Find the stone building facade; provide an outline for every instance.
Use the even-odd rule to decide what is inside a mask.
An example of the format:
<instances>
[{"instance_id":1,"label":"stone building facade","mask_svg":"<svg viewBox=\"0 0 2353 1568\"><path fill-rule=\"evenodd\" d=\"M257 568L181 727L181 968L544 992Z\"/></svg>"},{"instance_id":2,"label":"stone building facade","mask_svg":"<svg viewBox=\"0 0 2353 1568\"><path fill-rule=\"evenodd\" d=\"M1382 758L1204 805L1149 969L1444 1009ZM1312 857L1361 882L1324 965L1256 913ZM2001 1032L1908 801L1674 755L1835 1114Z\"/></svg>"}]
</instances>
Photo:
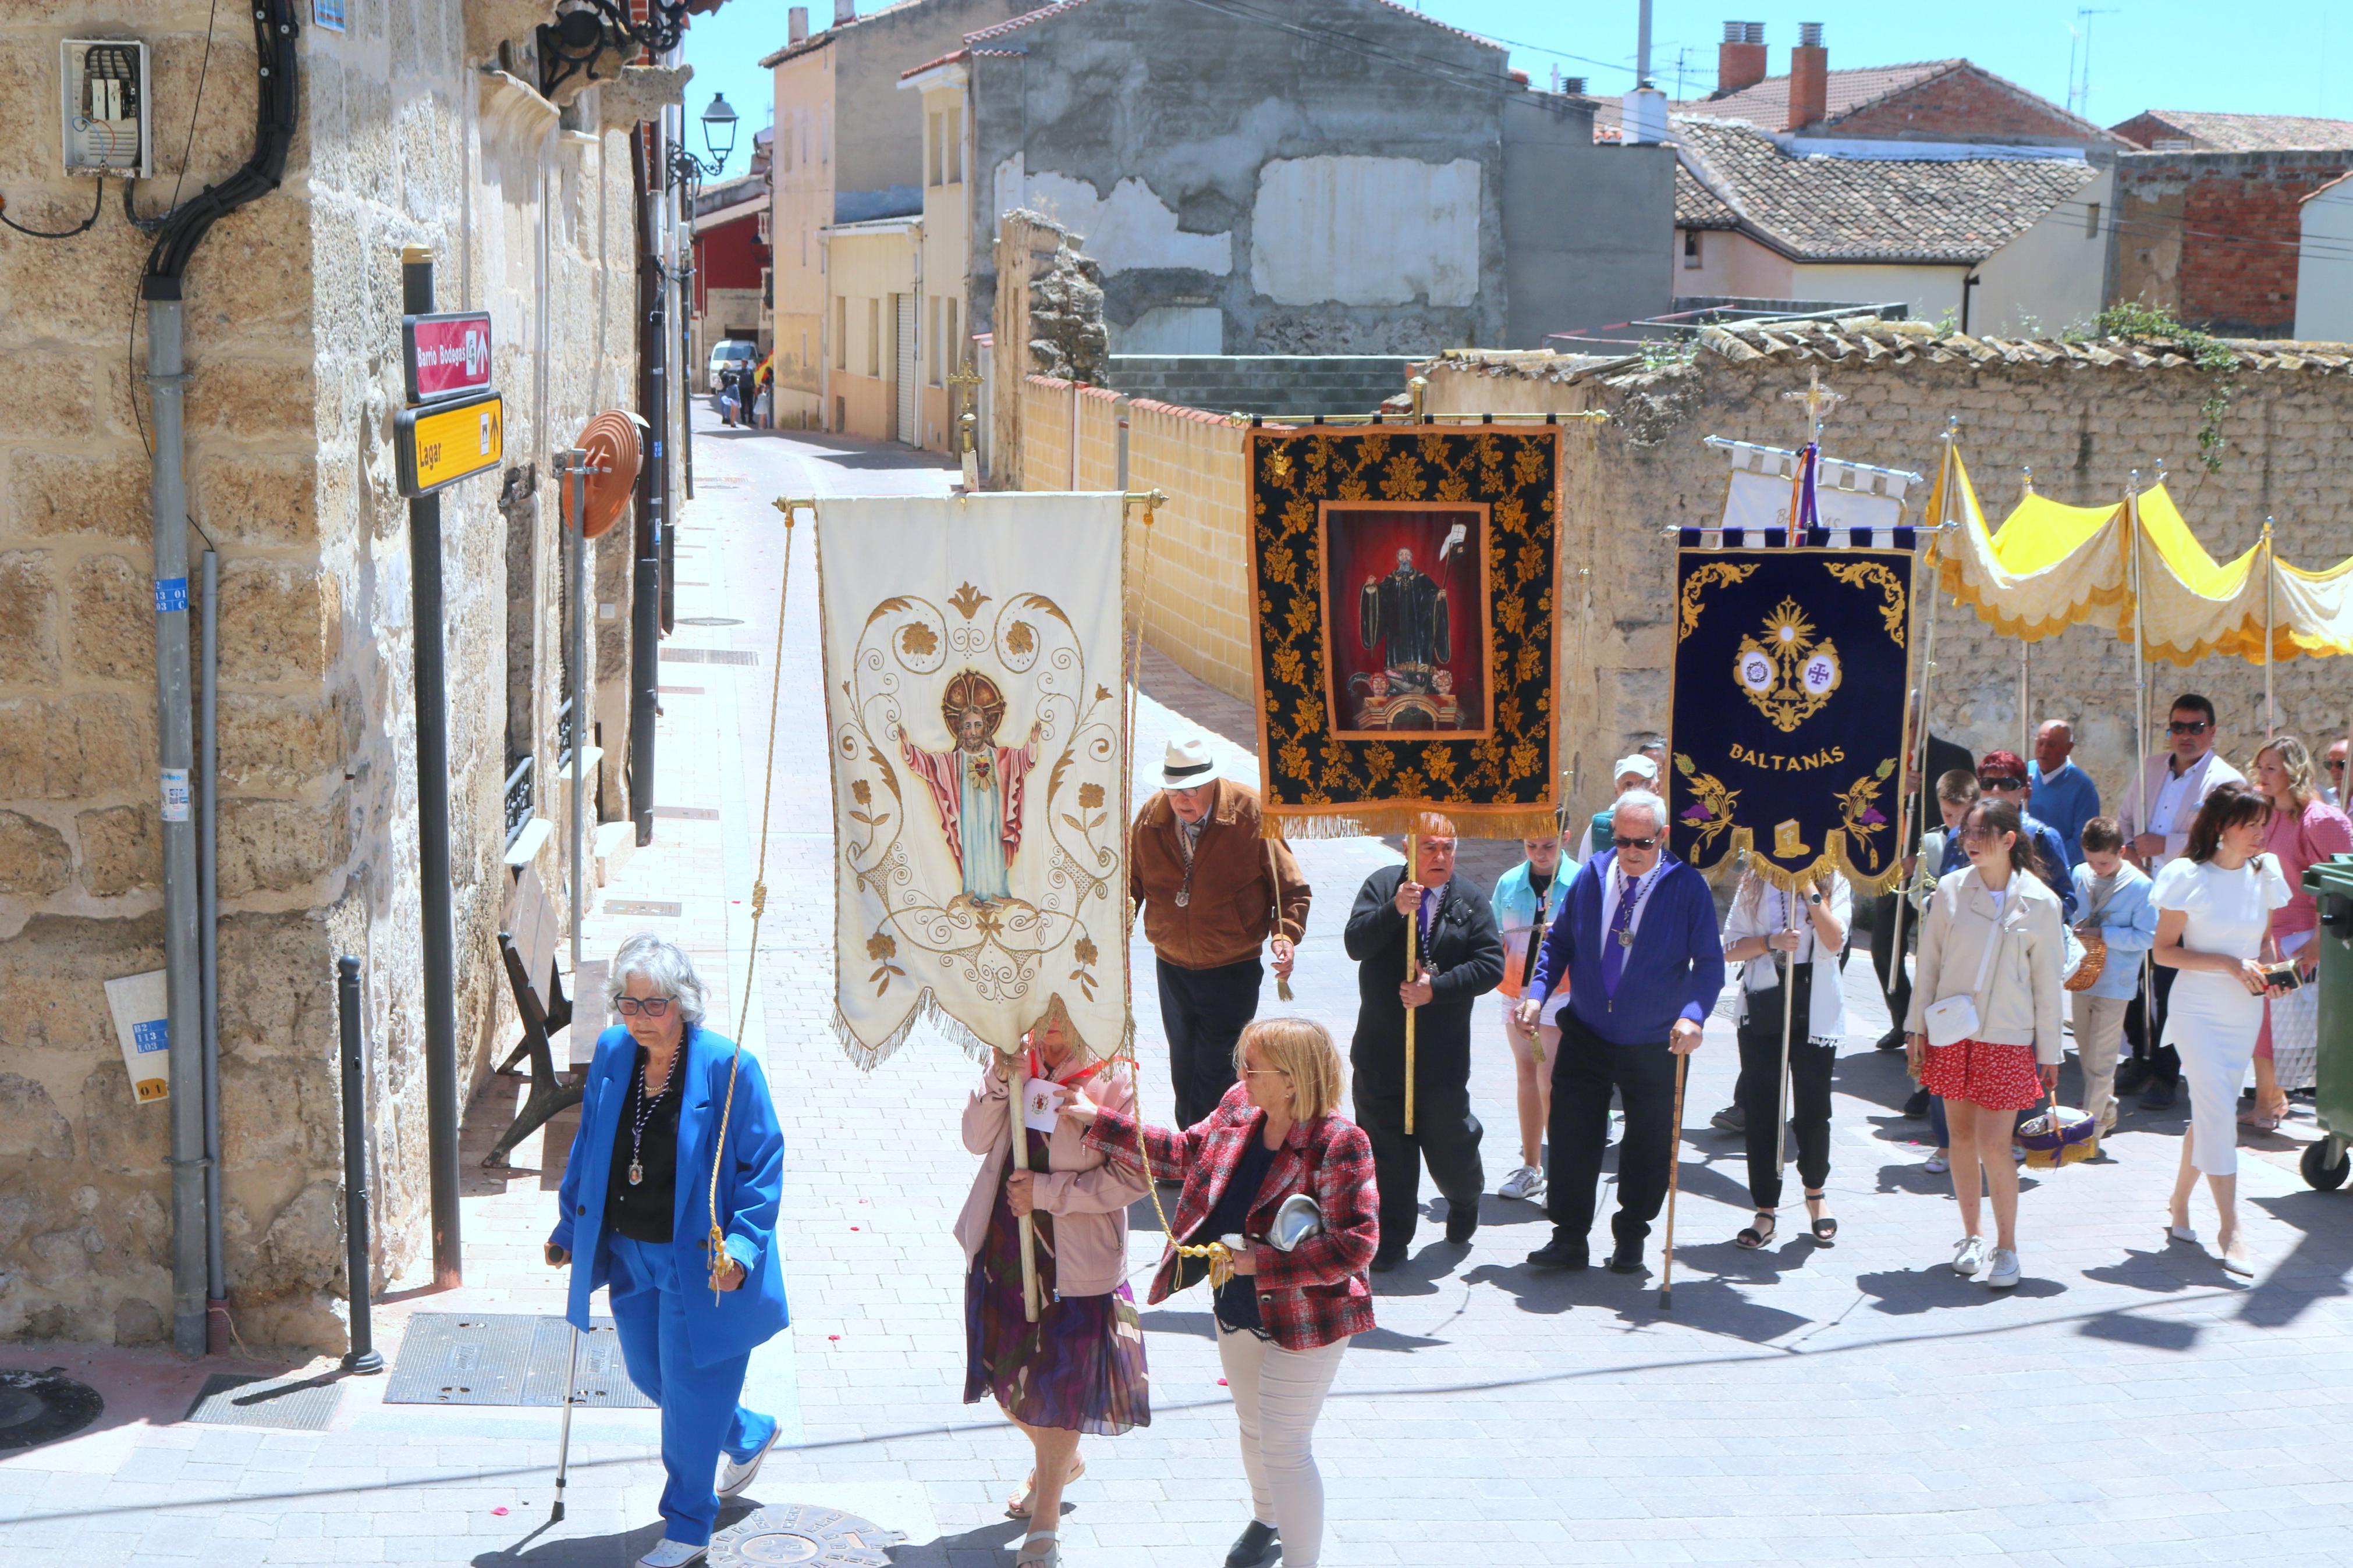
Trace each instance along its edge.
<instances>
[{"instance_id":1,"label":"stone building facade","mask_svg":"<svg viewBox=\"0 0 2353 1568\"><path fill-rule=\"evenodd\" d=\"M379 1288L430 1275L407 512L394 477L403 247L436 255L441 308L489 310L505 410L505 468L443 496L460 1089L480 1083L512 1032L496 940L519 869L563 887L562 835L507 832L501 789L519 754L552 781L563 695L561 544L549 458L598 410L637 406L635 125L677 98L682 72L612 69L551 102L535 89L531 33L550 5L387 0L347 9L347 31L318 27L301 5L299 125L282 185L218 224L185 273L189 550L219 554L218 881L224 1259L232 1313L246 1345L339 1349L344 1335L334 963L340 953L363 959ZM0 238L0 1335L141 1343L172 1332L167 1110L132 1102L103 982L163 967L147 392L124 345L150 246L109 189L89 230L64 239ZM92 184L58 166L59 47L66 37L136 37L151 46L157 174L130 193L141 215L160 214L180 184L179 141L195 114L185 193L234 171L253 150L257 68L251 22L224 8L196 100L209 12L203 0L10 7L0 18L0 189L18 223L67 229L90 206ZM597 816L621 816L632 533L625 522L595 548L590 708L606 757ZM557 820L559 801L542 787L530 815Z\"/></svg>"}]
</instances>

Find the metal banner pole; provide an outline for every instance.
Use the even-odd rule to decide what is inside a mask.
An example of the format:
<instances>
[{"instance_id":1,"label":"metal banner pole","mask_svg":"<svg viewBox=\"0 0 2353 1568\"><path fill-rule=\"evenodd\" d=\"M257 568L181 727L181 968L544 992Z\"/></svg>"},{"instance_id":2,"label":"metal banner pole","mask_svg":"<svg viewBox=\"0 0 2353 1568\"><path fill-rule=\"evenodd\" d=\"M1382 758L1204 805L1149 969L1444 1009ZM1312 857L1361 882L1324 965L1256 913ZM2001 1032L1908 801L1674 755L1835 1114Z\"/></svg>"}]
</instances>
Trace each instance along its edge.
<instances>
[{"instance_id":1,"label":"metal banner pole","mask_svg":"<svg viewBox=\"0 0 2353 1568\"><path fill-rule=\"evenodd\" d=\"M2126 504L2126 521L2131 534L2130 572L2132 591L2137 748L2135 791L2137 832L2148 832L2151 804L2147 797L2148 759L2147 683L2142 581L2142 537L2138 510L2139 477L2137 468L2131 470ZM2154 1011L2152 959L2145 951L2139 966L2144 1043L2153 1068L2158 1046Z\"/></svg>"},{"instance_id":2,"label":"metal banner pole","mask_svg":"<svg viewBox=\"0 0 2353 1568\"><path fill-rule=\"evenodd\" d=\"M1418 1009L1409 1006L1405 1009L1404 1062L1405 1066L1404 1110L1404 1133L1413 1135L1415 1125L1416 1024ZM1410 984L1418 980L1419 972L1418 950L1419 913L1408 914L1406 983ZM1419 852L1419 832L1408 834L1407 882L1418 881Z\"/></svg>"},{"instance_id":3,"label":"metal banner pole","mask_svg":"<svg viewBox=\"0 0 2353 1568\"><path fill-rule=\"evenodd\" d=\"M2276 737L2276 722L2274 691L2274 669L2275 550L2273 518L2266 516L2262 537L2264 577L2264 631L2263 645L2264 714L2266 742Z\"/></svg>"},{"instance_id":4,"label":"metal banner pole","mask_svg":"<svg viewBox=\"0 0 2353 1568\"><path fill-rule=\"evenodd\" d=\"M1008 1061L1008 1098L1011 1169L1029 1171L1026 1129L1019 1102L1027 1100L1027 1073L1016 1073L1015 1067L1027 1067L1026 1056L1018 1064ZM1027 1321L1035 1324L1039 1319L1041 1310L1035 1258L1035 1226L1034 1214L1018 1215L1017 1222L1020 1243L1023 1292ZM1013 1080L1018 1079L1018 1091Z\"/></svg>"},{"instance_id":5,"label":"metal banner pole","mask_svg":"<svg viewBox=\"0 0 2353 1568\"><path fill-rule=\"evenodd\" d=\"M1787 1134L1788 1104L1790 1094L1790 1061L1793 1028L1795 952L1779 954L1783 996L1782 1045L1776 1135L1777 1146L1776 1173L1787 1163ZM1784 890L1785 927L1793 933L1796 928L1796 894L1794 889Z\"/></svg>"}]
</instances>

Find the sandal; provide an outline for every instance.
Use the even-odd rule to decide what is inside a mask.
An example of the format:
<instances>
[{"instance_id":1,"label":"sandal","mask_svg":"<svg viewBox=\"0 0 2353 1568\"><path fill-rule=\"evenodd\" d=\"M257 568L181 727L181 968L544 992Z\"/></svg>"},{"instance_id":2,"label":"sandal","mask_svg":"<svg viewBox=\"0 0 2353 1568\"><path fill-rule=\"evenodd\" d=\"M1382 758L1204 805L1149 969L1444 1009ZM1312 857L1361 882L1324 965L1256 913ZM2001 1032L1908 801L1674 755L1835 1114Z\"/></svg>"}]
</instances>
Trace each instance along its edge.
<instances>
[{"instance_id":1,"label":"sandal","mask_svg":"<svg viewBox=\"0 0 2353 1568\"><path fill-rule=\"evenodd\" d=\"M1056 1531L1032 1531L1025 1538L1016 1560L1016 1568L1060 1568L1061 1560ZM1042 1552L1033 1551L1033 1547L1041 1541L1048 1543Z\"/></svg>"},{"instance_id":2,"label":"sandal","mask_svg":"<svg viewBox=\"0 0 2353 1568\"><path fill-rule=\"evenodd\" d=\"M1777 1220L1772 1211L1760 1210L1755 1211L1757 1217L1764 1222L1762 1230L1756 1226L1744 1227L1735 1237L1735 1244L1745 1249L1757 1249L1768 1244L1777 1233Z\"/></svg>"},{"instance_id":3,"label":"sandal","mask_svg":"<svg viewBox=\"0 0 2353 1568\"><path fill-rule=\"evenodd\" d=\"M1036 1483L1036 1474L1033 1468L1018 1491L1007 1499L1006 1514L1008 1518L1025 1519L1032 1517ZM1086 1472L1085 1461L1082 1457L1075 1459L1071 1472L1065 1483L1066 1487L1082 1478Z\"/></svg>"},{"instance_id":4,"label":"sandal","mask_svg":"<svg viewBox=\"0 0 2353 1568\"><path fill-rule=\"evenodd\" d=\"M1834 1245L1840 1224L1835 1216L1825 1214L1816 1214L1811 1216L1810 1226L1811 1234L1817 1242L1825 1246ZM1805 1201L1810 1206L1826 1202L1826 1194L1818 1192L1806 1194Z\"/></svg>"}]
</instances>

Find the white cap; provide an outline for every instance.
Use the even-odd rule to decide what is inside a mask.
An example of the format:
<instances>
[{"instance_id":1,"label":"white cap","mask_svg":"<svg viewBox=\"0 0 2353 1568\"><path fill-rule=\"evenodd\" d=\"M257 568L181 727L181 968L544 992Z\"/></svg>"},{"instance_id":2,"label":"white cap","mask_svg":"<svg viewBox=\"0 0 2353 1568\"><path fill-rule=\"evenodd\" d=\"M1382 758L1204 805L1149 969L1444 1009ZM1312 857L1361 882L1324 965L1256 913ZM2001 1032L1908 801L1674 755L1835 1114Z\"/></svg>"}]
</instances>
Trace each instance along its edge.
<instances>
[{"instance_id":1,"label":"white cap","mask_svg":"<svg viewBox=\"0 0 2353 1568\"><path fill-rule=\"evenodd\" d=\"M1613 767L1612 784L1630 773L1637 775L1646 783L1655 783L1658 776L1657 765L1650 759L1637 752L1619 759Z\"/></svg>"},{"instance_id":2,"label":"white cap","mask_svg":"<svg viewBox=\"0 0 2353 1568\"><path fill-rule=\"evenodd\" d=\"M1163 786L1169 789L1188 789L1210 783L1217 777L1217 767L1204 741L1197 737L1168 742L1164 762Z\"/></svg>"}]
</instances>

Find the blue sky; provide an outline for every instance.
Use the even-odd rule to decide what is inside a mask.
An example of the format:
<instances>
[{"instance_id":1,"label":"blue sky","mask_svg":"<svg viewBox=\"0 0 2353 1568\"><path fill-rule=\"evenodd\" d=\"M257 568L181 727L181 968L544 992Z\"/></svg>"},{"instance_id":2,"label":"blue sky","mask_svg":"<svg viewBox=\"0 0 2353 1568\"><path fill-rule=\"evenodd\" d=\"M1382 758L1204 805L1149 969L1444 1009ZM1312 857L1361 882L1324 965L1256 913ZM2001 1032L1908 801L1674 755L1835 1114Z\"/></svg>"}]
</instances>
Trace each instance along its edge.
<instances>
[{"instance_id":1,"label":"blue sky","mask_svg":"<svg viewBox=\"0 0 2353 1568\"><path fill-rule=\"evenodd\" d=\"M1969 0L1917 8L1872 0L1655 0L1653 75L1672 95L1681 50L1683 94L1696 97L1712 87L1717 42L1727 17L1765 22L1772 70L1783 71L1799 20L1822 22L1832 68L1965 57L2054 101L2067 101L2072 26L2089 26L2089 118L2110 125L2147 108L2306 114L2353 119L2353 4L2334 0L2090 0L2100 14L2077 22L2084 0ZM1588 77L1593 92L1616 93L1632 84L1637 0L1423 0L1421 7L1435 18L1513 46L1513 65L1545 84L1555 68ZM754 132L771 119L769 76L755 62L786 41L787 0L732 0L716 14L694 18L686 36L686 58L697 72L688 98L691 121L722 90L743 117L730 174L742 172ZM814 21L830 19L828 0L808 0Z\"/></svg>"}]
</instances>

